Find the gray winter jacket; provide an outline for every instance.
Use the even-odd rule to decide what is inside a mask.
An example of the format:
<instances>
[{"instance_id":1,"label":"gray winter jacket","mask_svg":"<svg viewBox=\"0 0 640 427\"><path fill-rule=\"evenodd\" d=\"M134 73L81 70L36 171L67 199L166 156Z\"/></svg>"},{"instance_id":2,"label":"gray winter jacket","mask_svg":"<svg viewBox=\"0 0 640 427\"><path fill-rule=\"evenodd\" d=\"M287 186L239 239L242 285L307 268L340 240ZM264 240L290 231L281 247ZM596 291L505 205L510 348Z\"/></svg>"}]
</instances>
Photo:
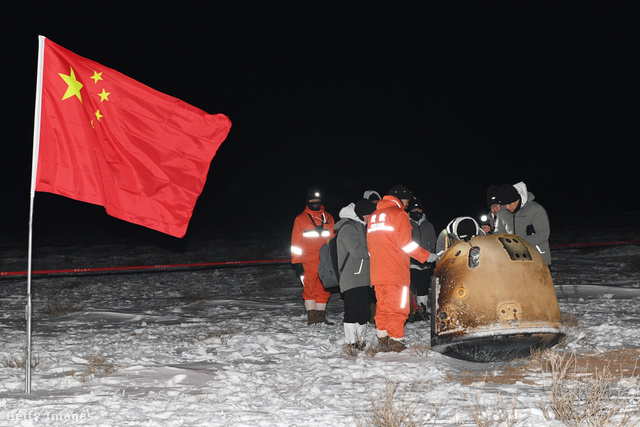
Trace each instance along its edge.
<instances>
[{"instance_id":1,"label":"gray winter jacket","mask_svg":"<svg viewBox=\"0 0 640 427\"><path fill-rule=\"evenodd\" d=\"M549 242L550 230L550 226L548 216L546 210L538 203L534 201L535 197L532 193L528 192L524 182L520 182L514 185L520 196L520 207L515 213L511 213L503 207L499 210L498 215L499 223L496 227L495 233L505 233L514 234L523 238L529 243L538 249L547 264L551 266L551 258Z\"/></svg>"},{"instance_id":2,"label":"gray winter jacket","mask_svg":"<svg viewBox=\"0 0 640 427\"><path fill-rule=\"evenodd\" d=\"M435 252L436 238L435 230L431 222L427 219L424 213L418 222L410 218L410 222L412 227L412 240L417 243L423 248L431 252ZM421 263L411 257L410 264L410 268L423 270L432 267L432 263Z\"/></svg>"},{"instance_id":3,"label":"gray winter jacket","mask_svg":"<svg viewBox=\"0 0 640 427\"><path fill-rule=\"evenodd\" d=\"M337 241L337 246L338 266L340 267L344 264L344 268L340 274L340 291L343 292L353 288L365 286L370 286L370 266L369 253L367 248L366 233L366 223L357 216L354 209L356 204L351 203L340 211L339 215L341 219L335 225L334 230L339 230ZM348 254L350 254L345 265L344 262Z\"/></svg>"}]
</instances>

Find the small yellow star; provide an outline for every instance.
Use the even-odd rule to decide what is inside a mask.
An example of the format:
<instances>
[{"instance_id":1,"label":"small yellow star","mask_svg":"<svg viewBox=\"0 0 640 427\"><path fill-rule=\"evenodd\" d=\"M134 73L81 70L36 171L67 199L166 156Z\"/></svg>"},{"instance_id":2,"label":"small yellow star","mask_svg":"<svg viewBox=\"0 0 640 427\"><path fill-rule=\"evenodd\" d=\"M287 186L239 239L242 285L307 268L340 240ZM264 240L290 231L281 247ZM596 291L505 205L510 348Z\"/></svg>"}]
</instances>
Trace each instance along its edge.
<instances>
[{"instance_id":1,"label":"small yellow star","mask_svg":"<svg viewBox=\"0 0 640 427\"><path fill-rule=\"evenodd\" d=\"M101 102L106 100L109 101L108 97L110 94L110 92L106 92L104 88L103 87L103 91L99 95L101 98Z\"/></svg>"},{"instance_id":2,"label":"small yellow star","mask_svg":"<svg viewBox=\"0 0 640 427\"><path fill-rule=\"evenodd\" d=\"M90 78L94 79L94 81L97 85L98 80L103 80L101 76L102 74L102 72L99 73L94 70L94 75Z\"/></svg>"},{"instance_id":3,"label":"small yellow star","mask_svg":"<svg viewBox=\"0 0 640 427\"><path fill-rule=\"evenodd\" d=\"M95 115L98 121L100 121L101 118L105 116L101 115L100 111L98 109L95 113Z\"/></svg>"},{"instance_id":4,"label":"small yellow star","mask_svg":"<svg viewBox=\"0 0 640 427\"><path fill-rule=\"evenodd\" d=\"M59 73L60 77L67 83L68 87L62 99L62 101L73 96L77 96L81 103L82 101L81 95L80 91L83 86L83 84L78 81L75 77L74 70L70 66L70 75L66 75Z\"/></svg>"}]
</instances>

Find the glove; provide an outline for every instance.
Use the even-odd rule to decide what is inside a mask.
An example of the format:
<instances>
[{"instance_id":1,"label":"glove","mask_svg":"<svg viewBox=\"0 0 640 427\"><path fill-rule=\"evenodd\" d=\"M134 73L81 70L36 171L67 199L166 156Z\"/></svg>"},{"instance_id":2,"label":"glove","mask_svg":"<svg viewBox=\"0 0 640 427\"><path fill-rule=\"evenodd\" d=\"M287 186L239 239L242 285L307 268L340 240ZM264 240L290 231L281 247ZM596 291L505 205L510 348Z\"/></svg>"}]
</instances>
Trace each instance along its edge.
<instances>
[{"instance_id":1,"label":"glove","mask_svg":"<svg viewBox=\"0 0 640 427\"><path fill-rule=\"evenodd\" d=\"M292 264L295 271L298 276L303 276L304 274L304 268L302 264L303 263L294 263L296 264Z\"/></svg>"},{"instance_id":2,"label":"glove","mask_svg":"<svg viewBox=\"0 0 640 427\"><path fill-rule=\"evenodd\" d=\"M439 260L439 256L435 253L431 252L426 262L429 263L433 263L438 261Z\"/></svg>"}]
</instances>

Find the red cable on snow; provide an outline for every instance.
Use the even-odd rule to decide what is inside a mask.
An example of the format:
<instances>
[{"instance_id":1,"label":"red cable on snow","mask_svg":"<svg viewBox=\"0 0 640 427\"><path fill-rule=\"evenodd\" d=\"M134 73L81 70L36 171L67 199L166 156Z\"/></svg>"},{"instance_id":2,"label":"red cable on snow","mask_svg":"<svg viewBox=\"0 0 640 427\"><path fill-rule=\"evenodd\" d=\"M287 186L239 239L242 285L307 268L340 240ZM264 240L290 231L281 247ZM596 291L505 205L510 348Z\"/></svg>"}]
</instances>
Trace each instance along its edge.
<instances>
[{"instance_id":1,"label":"red cable on snow","mask_svg":"<svg viewBox=\"0 0 640 427\"><path fill-rule=\"evenodd\" d=\"M58 274L81 273L110 272L115 271L135 271L159 269L172 269L202 267L239 267L257 265L282 264L287 264L291 262L291 259L278 259L274 260L236 261L172 264L146 265L136 266L110 267L86 268L57 269L32 271L32 275ZM556 245L551 245L551 248L570 248L592 246L606 246L628 244L639 244L640 240L633 240L631 241L597 242ZM9 276L26 276L28 271L6 271L0 273L0 277Z\"/></svg>"},{"instance_id":2,"label":"red cable on snow","mask_svg":"<svg viewBox=\"0 0 640 427\"><path fill-rule=\"evenodd\" d=\"M114 271L149 270L156 269L172 269L181 268L204 267L226 267L254 265L281 264L290 263L291 259L282 259L280 260L267 260L245 261L229 261L217 262L195 263L173 264L148 265L138 266L109 267L87 268L58 269L50 270L42 270L32 271L32 275L75 273L105 272ZM0 272L0 276L20 276L27 275L28 271L10 271L6 272Z\"/></svg>"}]
</instances>

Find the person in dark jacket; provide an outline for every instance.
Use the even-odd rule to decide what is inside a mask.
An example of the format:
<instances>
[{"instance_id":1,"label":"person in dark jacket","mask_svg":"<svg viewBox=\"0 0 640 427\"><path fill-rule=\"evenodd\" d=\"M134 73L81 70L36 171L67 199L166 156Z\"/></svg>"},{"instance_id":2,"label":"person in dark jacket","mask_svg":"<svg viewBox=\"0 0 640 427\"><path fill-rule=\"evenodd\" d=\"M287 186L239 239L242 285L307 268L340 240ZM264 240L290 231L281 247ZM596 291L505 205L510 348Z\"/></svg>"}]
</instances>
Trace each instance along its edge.
<instances>
[{"instance_id":1,"label":"person in dark jacket","mask_svg":"<svg viewBox=\"0 0 640 427\"><path fill-rule=\"evenodd\" d=\"M534 201L535 197L532 193L528 191L525 182L520 182L513 185L505 184L500 187L499 194L500 203L502 207L498 213L500 223L497 228L500 232L512 234L519 236L538 249L547 264L551 266L551 258L549 241L550 231L550 226L548 216L546 210L538 202Z\"/></svg>"},{"instance_id":2,"label":"person in dark jacket","mask_svg":"<svg viewBox=\"0 0 640 427\"><path fill-rule=\"evenodd\" d=\"M409 316L409 321L427 319L429 306L428 301L431 279L436 263L421 263L413 258L411 258L410 263L411 287L417 306L417 310L412 310ZM436 238L435 229L424 213L423 204L421 200L414 197L409 204L408 210L412 229L412 240L424 248L431 252L435 252Z\"/></svg>"},{"instance_id":3,"label":"person in dark jacket","mask_svg":"<svg viewBox=\"0 0 640 427\"><path fill-rule=\"evenodd\" d=\"M344 322L345 344L362 351L366 344L365 339L367 324L371 316L370 305L370 266L366 235L366 224L370 215L375 209L375 204L364 198L355 203L352 203L342 209L339 214L341 218L335 226L337 234L337 251L338 265L340 269L340 290L343 295L344 303Z\"/></svg>"}]
</instances>

